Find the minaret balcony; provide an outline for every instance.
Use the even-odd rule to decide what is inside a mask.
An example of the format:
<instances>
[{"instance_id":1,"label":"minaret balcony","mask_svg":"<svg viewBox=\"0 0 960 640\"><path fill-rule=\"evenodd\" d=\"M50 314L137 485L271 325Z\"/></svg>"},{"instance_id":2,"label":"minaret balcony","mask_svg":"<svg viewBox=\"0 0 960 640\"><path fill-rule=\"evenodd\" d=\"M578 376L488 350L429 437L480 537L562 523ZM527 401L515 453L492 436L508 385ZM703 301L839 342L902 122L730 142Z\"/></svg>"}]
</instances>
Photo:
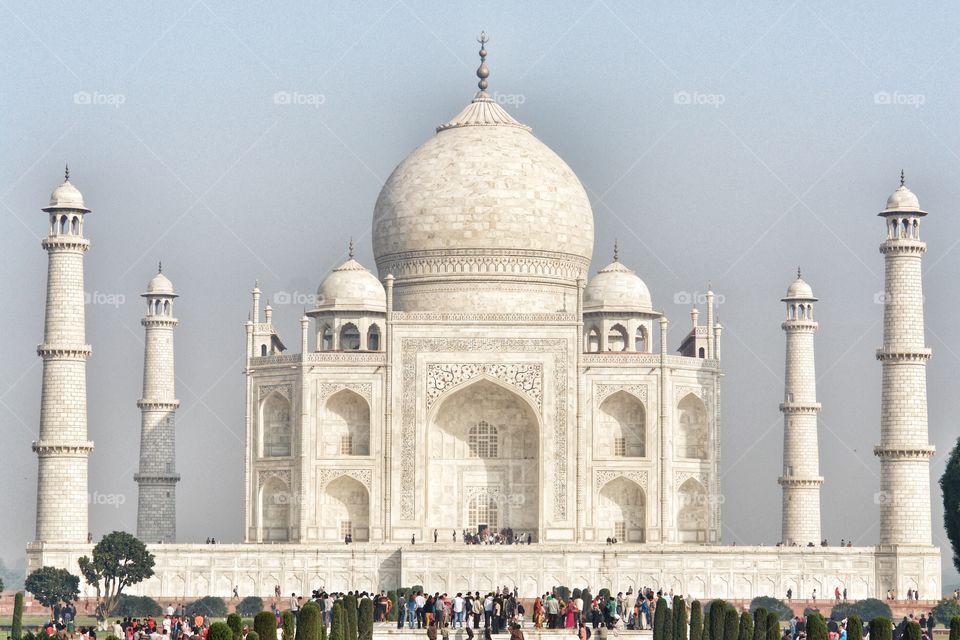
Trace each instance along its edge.
<instances>
[{"instance_id":1,"label":"minaret balcony","mask_svg":"<svg viewBox=\"0 0 960 640\"><path fill-rule=\"evenodd\" d=\"M874 455L881 458L926 460L932 457L935 453L935 447L931 445L897 446L890 446L878 445L874 447Z\"/></svg>"},{"instance_id":2,"label":"minaret balcony","mask_svg":"<svg viewBox=\"0 0 960 640\"><path fill-rule=\"evenodd\" d=\"M80 236L64 235L53 235L45 238L41 241L41 246L46 250L71 250L83 253L89 249L90 244L89 240Z\"/></svg>"},{"instance_id":3,"label":"minaret balcony","mask_svg":"<svg viewBox=\"0 0 960 640\"><path fill-rule=\"evenodd\" d=\"M799 476L782 476L778 478L778 482L781 486L791 488L818 488L823 484L824 478L820 476L803 477Z\"/></svg>"},{"instance_id":4,"label":"minaret balcony","mask_svg":"<svg viewBox=\"0 0 960 640\"><path fill-rule=\"evenodd\" d=\"M138 408L145 410L176 410L180 405L179 400L167 400L145 399L139 399L137 403Z\"/></svg>"},{"instance_id":5,"label":"minaret balcony","mask_svg":"<svg viewBox=\"0 0 960 640\"><path fill-rule=\"evenodd\" d=\"M923 348L908 350L896 350L881 348L876 351L876 359L882 362L924 362L928 360L932 357L932 350L928 348Z\"/></svg>"},{"instance_id":6,"label":"minaret balcony","mask_svg":"<svg viewBox=\"0 0 960 640\"><path fill-rule=\"evenodd\" d=\"M810 403L796 402L786 402L779 405L779 407L781 412L785 413L800 414L814 414L819 412L822 407L821 403L815 402Z\"/></svg>"},{"instance_id":7,"label":"minaret balcony","mask_svg":"<svg viewBox=\"0 0 960 640\"><path fill-rule=\"evenodd\" d=\"M926 250L926 243L922 241L913 239L889 239L880 244L880 251L882 255L909 254L922 255Z\"/></svg>"},{"instance_id":8,"label":"minaret balcony","mask_svg":"<svg viewBox=\"0 0 960 640\"><path fill-rule=\"evenodd\" d=\"M92 349L90 345L57 345L44 343L37 346L37 353L43 360L52 359L65 359L84 360L90 357L92 353Z\"/></svg>"},{"instance_id":9,"label":"minaret balcony","mask_svg":"<svg viewBox=\"0 0 960 640\"><path fill-rule=\"evenodd\" d=\"M94 443L91 441L67 442L44 440L32 441L32 451L40 455L62 454L87 455L94 450Z\"/></svg>"}]
</instances>

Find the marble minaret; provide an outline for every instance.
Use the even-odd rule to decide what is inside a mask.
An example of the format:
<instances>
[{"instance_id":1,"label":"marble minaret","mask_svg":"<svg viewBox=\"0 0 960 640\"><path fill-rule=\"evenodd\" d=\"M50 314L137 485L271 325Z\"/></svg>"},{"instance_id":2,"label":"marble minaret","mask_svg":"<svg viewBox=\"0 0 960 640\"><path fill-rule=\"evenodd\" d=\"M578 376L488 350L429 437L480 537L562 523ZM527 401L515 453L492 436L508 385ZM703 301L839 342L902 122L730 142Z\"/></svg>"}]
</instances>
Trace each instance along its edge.
<instances>
[{"instance_id":1,"label":"marble minaret","mask_svg":"<svg viewBox=\"0 0 960 640\"><path fill-rule=\"evenodd\" d=\"M782 299L786 306L786 319L781 325L786 335L785 394L780 409L784 416L783 475L778 479L782 489L782 542L786 545L820 544L821 539L820 490L823 480L819 473L817 419L821 406L816 400L816 383L814 349L814 335L819 327L813 316L813 305L816 301L811 288L801 277L798 268L797 279L789 286L786 297Z\"/></svg>"},{"instance_id":2,"label":"marble minaret","mask_svg":"<svg viewBox=\"0 0 960 640\"><path fill-rule=\"evenodd\" d=\"M86 543L88 536L88 459L93 446L87 435L86 362L92 350L85 340L85 304L83 259L90 243L83 235L84 216L89 212L78 189L70 181L67 169L64 182L55 188L45 211L49 217L48 236L41 242L48 255L48 268L44 338L37 351L43 362L42 388L39 438L31 447L38 457L38 481L36 527L36 542Z\"/></svg>"},{"instance_id":3,"label":"marble minaret","mask_svg":"<svg viewBox=\"0 0 960 640\"><path fill-rule=\"evenodd\" d=\"M180 403L175 397L174 354L174 330L178 323L173 314L173 303L177 295L170 280L163 274L161 268L148 285L143 296L147 302L146 315L140 322L145 328L144 369L142 398L137 403L141 411L141 436L139 472L134 476L139 487L137 536L146 543L170 543L176 541L176 484L180 478L175 469L175 412Z\"/></svg>"},{"instance_id":4,"label":"marble minaret","mask_svg":"<svg viewBox=\"0 0 960 640\"><path fill-rule=\"evenodd\" d=\"M901 184L887 201L887 207L879 214L886 220L886 240L879 246L885 262L885 288L879 299L883 302L883 345L876 353L882 367L881 433L880 444L873 449L881 464L881 489L877 497L880 508L880 544L931 545L931 515L929 461L935 451L928 441L926 382L926 363L932 352L925 346L921 262L927 246L920 239L920 219L928 214L921 210L917 197L906 186L901 172Z\"/></svg>"}]
</instances>

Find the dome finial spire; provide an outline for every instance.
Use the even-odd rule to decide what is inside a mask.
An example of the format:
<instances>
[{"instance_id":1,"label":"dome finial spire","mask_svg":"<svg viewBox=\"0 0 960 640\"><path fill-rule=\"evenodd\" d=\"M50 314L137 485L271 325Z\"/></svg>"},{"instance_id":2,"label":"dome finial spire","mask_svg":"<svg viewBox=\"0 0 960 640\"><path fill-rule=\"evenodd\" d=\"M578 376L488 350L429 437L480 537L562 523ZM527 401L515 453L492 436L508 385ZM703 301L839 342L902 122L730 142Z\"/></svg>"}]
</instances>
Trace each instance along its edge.
<instances>
[{"instance_id":1,"label":"dome finial spire","mask_svg":"<svg viewBox=\"0 0 960 640\"><path fill-rule=\"evenodd\" d=\"M900 176L900 186L905 186L905 174L903 169L901 169Z\"/></svg>"},{"instance_id":2,"label":"dome finial spire","mask_svg":"<svg viewBox=\"0 0 960 640\"><path fill-rule=\"evenodd\" d=\"M158 261L158 273L162 273L162 261Z\"/></svg>"},{"instance_id":3,"label":"dome finial spire","mask_svg":"<svg viewBox=\"0 0 960 640\"><path fill-rule=\"evenodd\" d=\"M65 174L65 180L63 181L68 182L69 180L69 168L68 164L65 164L65 171L64 176Z\"/></svg>"},{"instance_id":4,"label":"dome finial spire","mask_svg":"<svg viewBox=\"0 0 960 640\"><path fill-rule=\"evenodd\" d=\"M348 249L348 253L349 259L353 259L354 257L354 244L352 236L351 235L349 242Z\"/></svg>"},{"instance_id":5,"label":"dome finial spire","mask_svg":"<svg viewBox=\"0 0 960 640\"><path fill-rule=\"evenodd\" d=\"M797 278L800 279L801 279L801 269L800 265L798 265L797 270Z\"/></svg>"},{"instance_id":6,"label":"dome finial spire","mask_svg":"<svg viewBox=\"0 0 960 640\"><path fill-rule=\"evenodd\" d=\"M489 70L485 62L487 54L487 52L484 45L490 40L485 31L482 31L477 40L481 45L479 53L481 63L476 72L476 74L479 79L478 86L481 92L485 92L488 86L487 78L489 77Z\"/></svg>"},{"instance_id":7,"label":"dome finial spire","mask_svg":"<svg viewBox=\"0 0 960 640\"><path fill-rule=\"evenodd\" d=\"M619 262L619 250L618 241L616 238L614 242L613 253L613 261L615 262Z\"/></svg>"}]
</instances>

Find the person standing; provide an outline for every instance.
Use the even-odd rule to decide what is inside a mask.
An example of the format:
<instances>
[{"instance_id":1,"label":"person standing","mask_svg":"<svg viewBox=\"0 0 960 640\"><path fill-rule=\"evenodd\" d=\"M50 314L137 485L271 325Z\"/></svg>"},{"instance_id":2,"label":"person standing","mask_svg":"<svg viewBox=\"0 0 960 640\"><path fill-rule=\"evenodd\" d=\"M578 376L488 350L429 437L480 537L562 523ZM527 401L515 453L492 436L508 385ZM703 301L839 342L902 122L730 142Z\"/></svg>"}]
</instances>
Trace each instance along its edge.
<instances>
[{"instance_id":1,"label":"person standing","mask_svg":"<svg viewBox=\"0 0 960 640\"><path fill-rule=\"evenodd\" d=\"M458 621L462 629L464 625L464 598L462 597L462 593L458 592L453 600L453 628L456 628Z\"/></svg>"}]
</instances>

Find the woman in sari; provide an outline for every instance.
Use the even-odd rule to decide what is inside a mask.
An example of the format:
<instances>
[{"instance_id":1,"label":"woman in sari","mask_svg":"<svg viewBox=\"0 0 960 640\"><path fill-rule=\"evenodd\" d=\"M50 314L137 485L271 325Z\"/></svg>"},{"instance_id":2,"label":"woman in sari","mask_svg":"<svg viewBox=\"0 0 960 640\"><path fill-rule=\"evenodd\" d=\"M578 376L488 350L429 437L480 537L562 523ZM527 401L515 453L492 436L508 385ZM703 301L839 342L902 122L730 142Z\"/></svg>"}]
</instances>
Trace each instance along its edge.
<instances>
[{"instance_id":1,"label":"woman in sari","mask_svg":"<svg viewBox=\"0 0 960 640\"><path fill-rule=\"evenodd\" d=\"M569 629L573 629L575 626L575 615L577 612L574 600L570 599L566 604L565 611L565 628Z\"/></svg>"},{"instance_id":2,"label":"woman in sari","mask_svg":"<svg viewBox=\"0 0 960 640\"><path fill-rule=\"evenodd\" d=\"M540 597L536 597L534 604L533 613L534 624L535 628L539 629L543 628L543 623L544 611L542 601Z\"/></svg>"}]
</instances>

